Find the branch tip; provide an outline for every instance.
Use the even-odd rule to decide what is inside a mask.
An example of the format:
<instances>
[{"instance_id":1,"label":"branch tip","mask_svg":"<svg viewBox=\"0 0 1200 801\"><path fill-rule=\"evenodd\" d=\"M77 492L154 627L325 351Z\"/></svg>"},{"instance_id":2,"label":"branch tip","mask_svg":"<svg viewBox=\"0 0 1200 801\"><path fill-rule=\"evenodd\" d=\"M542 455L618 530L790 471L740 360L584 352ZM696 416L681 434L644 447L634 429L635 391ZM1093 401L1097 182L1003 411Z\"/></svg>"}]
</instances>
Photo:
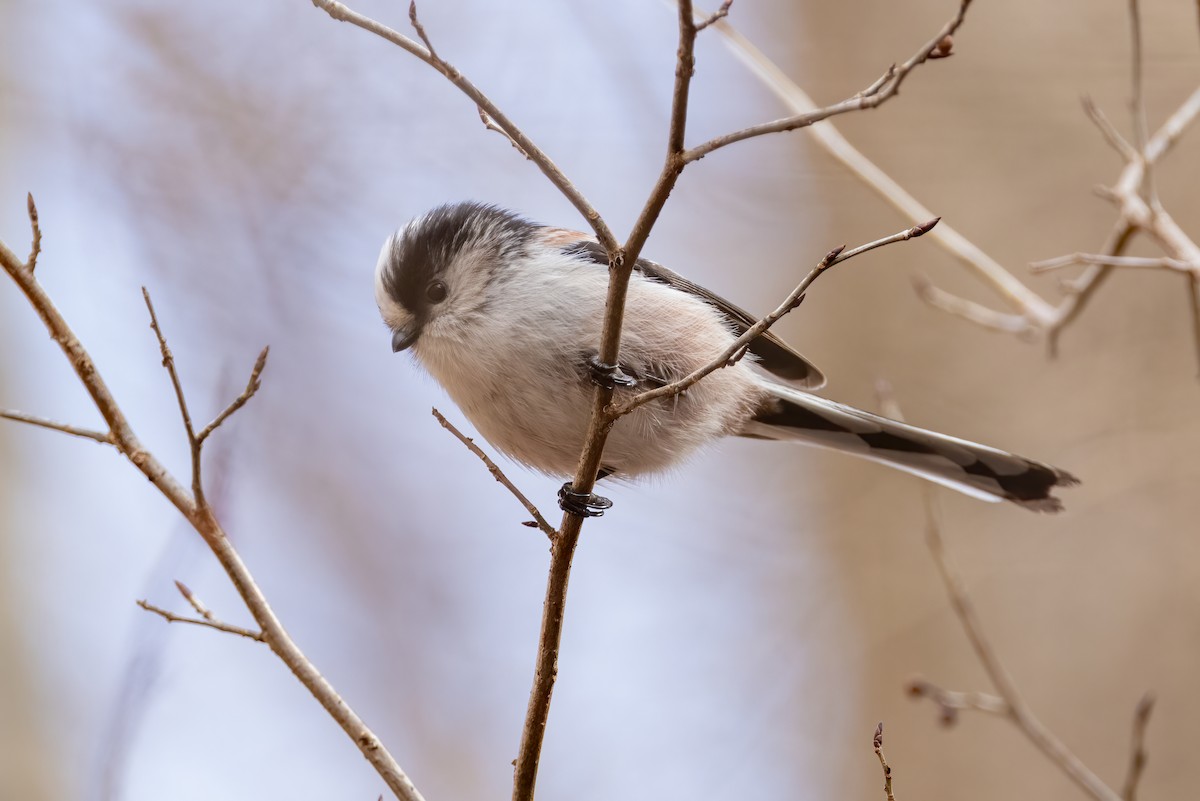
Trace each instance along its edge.
<instances>
[{"instance_id":1,"label":"branch tip","mask_svg":"<svg viewBox=\"0 0 1200 801\"><path fill-rule=\"evenodd\" d=\"M39 217L35 202L31 192L27 194L27 208L31 226L32 237L31 252L26 261L26 268L31 274L35 271L37 259L42 249L42 233L40 228Z\"/></svg>"},{"instance_id":2,"label":"branch tip","mask_svg":"<svg viewBox=\"0 0 1200 801\"><path fill-rule=\"evenodd\" d=\"M915 226L911 231L912 237L919 237L932 230L943 219L939 216L919 225Z\"/></svg>"}]
</instances>

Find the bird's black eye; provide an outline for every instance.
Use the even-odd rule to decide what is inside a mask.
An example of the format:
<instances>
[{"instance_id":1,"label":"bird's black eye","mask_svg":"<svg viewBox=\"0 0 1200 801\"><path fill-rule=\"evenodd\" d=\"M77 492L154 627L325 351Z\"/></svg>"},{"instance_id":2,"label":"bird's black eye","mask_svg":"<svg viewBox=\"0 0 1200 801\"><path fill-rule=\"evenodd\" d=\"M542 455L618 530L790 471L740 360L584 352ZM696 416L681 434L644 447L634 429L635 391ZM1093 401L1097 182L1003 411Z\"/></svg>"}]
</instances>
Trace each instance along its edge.
<instances>
[{"instance_id":1,"label":"bird's black eye","mask_svg":"<svg viewBox=\"0 0 1200 801\"><path fill-rule=\"evenodd\" d=\"M426 296L429 301L433 303L439 303L447 298L448 290L446 284L439 280L434 280L427 285L426 292Z\"/></svg>"}]
</instances>

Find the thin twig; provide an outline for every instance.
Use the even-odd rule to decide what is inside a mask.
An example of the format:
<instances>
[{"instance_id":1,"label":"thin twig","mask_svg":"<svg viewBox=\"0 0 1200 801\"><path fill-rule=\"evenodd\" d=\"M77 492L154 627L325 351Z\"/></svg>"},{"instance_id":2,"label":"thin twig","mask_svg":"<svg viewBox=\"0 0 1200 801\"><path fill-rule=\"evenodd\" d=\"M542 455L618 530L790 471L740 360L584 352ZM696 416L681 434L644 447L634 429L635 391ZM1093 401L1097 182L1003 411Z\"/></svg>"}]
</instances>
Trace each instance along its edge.
<instances>
[{"instance_id":1,"label":"thin twig","mask_svg":"<svg viewBox=\"0 0 1200 801\"><path fill-rule=\"evenodd\" d=\"M410 0L410 4L408 12L410 23L414 30L425 46L432 61L445 66L445 62L438 56L423 26L418 18L417 9L415 0Z\"/></svg>"},{"instance_id":2,"label":"thin twig","mask_svg":"<svg viewBox=\"0 0 1200 801\"><path fill-rule=\"evenodd\" d=\"M887 762L882 749L883 743L883 723L881 720L878 724L873 737L873 745L874 751L880 763L884 777L884 789L887 801L896 801L893 791L893 776L891 767Z\"/></svg>"},{"instance_id":3,"label":"thin twig","mask_svg":"<svg viewBox=\"0 0 1200 801\"><path fill-rule=\"evenodd\" d=\"M733 0L724 0L715 12L711 13L696 24L696 32L699 33L716 22L728 16L733 2Z\"/></svg>"},{"instance_id":4,"label":"thin twig","mask_svg":"<svg viewBox=\"0 0 1200 801\"><path fill-rule=\"evenodd\" d=\"M269 346L263 348L256 360L246 387L243 392L210 422L196 437L198 447L203 444L205 440L233 414L243 407L256 393L261 385L261 375L265 367L269 351Z\"/></svg>"},{"instance_id":5,"label":"thin twig","mask_svg":"<svg viewBox=\"0 0 1200 801\"><path fill-rule=\"evenodd\" d=\"M216 619L204 618L191 618L177 615L154 605L145 600L139 600L135 603L142 608L160 616L168 622L178 622L207 627L220 631L240 636L260 642L265 642L264 635L260 632L225 623Z\"/></svg>"},{"instance_id":6,"label":"thin twig","mask_svg":"<svg viewBox=\"0 0 1200 801\"><path fill-rule=\"evenodd\" d=\"M558 535L558 531L548 522L538 509L512 482L495 462L470 438L465 435L444 417L437 408L432 408L432 414L440 424L468 448L475 456L481 460L491 473L494 479L501 484L521 503L534 519L538 528L553 542Z\"/></svg>"},{"instance_id":7,"label":"thin twig","mask_svg":"<svg viewBox=\"0 0 1200 801\"><path fill-rule=\"evenodd\" d=\"M147 288L143 286L142 292L151 320L151 327L155 334L160 347L163 367L167 370L176 398L187 436L191 458L192 480L192 492L196 505L201 508L206 505L204 498L201 476L201 444L196 435L174 359L161 328Z\"/></svg>"},{"instance_id":8,"label":"thin twig","mask_svg":"<svg viewBox=\"0 0 1200 801\"><path fill-rule=\"evenodd\" d=\"M1145 748L1145 736L1150 717L1156 700L1152 693L1147 692L1140 700L1135 709L1133 721L1130 760L1122 793L1123 801L1136 801L1137 788L1146 766L1148 755Z\"/></svg>"},{"instance_id":9,"label":"thin twig","mask_svg":"<svg viewBox=\"0 0 1200 801\"><path fill-rule=\"evenodd\" d=\"M933 229L940 217L923 224L848 250L843 246L830 251L806 276L776 309L750 327L723 351L706 364L681 379L638 395L626 403L612 410L614 416L622 416L651 401L678 395L718 369L734 364L752 342L772 327L776 322L799 306L811 284L831 267L875 248L919 237Z\"/></svg>"},{"instance_id":10,"label":"thin twig","mask_svg":"<svg viewBox=\"0 0 1200 801\"><path fill-rule=\"evenodd\" d=\"M215 620L215 616L199 598L193 592L189 587L179 580L175 580L174 583L177 589L184 598L195 611L203 618L210 621Z\"/></svg>"},{"instance_id":11,"label":"thin twig","mask_svg":"<svg viewBox=\"0 0 1200 801\"><path fill-rule=\"evenodd\" d=\"M109 433L83 428L12 410L6 410L0 409L0 418L2 418L64 433L74 436L92 440L102 444L115 445L114 437Z\"/></svg>"},{"instance_id":12,"label":"thin twig","mask_svg":"<svg viewBox=\"0 0 1200 801\"><path fill-rule=\"evenodd\" d=\"M32 237L31 251L25 263L26 268L31 273L35 272L37 260L42 248L42 233L40 228L38 212L31 192L27 194L27 209L31 227Z\"/></svg>"}]
</instances>

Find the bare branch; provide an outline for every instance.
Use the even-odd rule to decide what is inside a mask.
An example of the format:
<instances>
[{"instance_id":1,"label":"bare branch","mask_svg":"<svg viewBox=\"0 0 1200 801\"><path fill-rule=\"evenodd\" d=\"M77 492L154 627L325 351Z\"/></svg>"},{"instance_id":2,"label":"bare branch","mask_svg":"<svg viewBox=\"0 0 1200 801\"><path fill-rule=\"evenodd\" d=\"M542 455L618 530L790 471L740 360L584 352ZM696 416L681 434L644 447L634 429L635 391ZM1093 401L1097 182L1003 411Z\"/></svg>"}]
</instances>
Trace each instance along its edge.
<instances>
[{"instance_id":1,"label":"bare branch","mask_svg":"<svg viewBox=\"0 0 1200 801\"><path fill-rule=\"evenodd\" d=\"M736 363L744 353L747 346L773 326L776 322L799 306L812 283L831 267L873 249L918 237L933 229L941 218L936 218L931 221L846 251L843 246L828 253L808 274L776 309L750 327L723 351L709 362L681 379L638 395L626 403L610 411L614 417L622 416L651 401L677 395L717 370Z\"/></svg>"},{"instance_id":2,"label":"bare branch","mask_svg":"<svg viewBox=\"0 0 1200 801\"><path fill-rule=\"evenodd\" d=\"M887 801L896 801L893 791L893 779L892 770L886 759L882 749L883 741L883 724L881 720L878 724L873 737L873 745L874 751L880 763L884 777L884 789Z\"/></svg>"},{"instance_id":3,"label":"bare branch","mask_svg":"<svg viewBox=\"0 0 1200 801\"><path fill-rule=\"evenodd\" d=\"M38 212L33 198L32 193L27 193L27 208L31 226L32 238L31 251L25 263L26 268L32 274L36 268L37 259L41 252L42 246L42 233L40 228Z\"/></svg>"},{"instance_id":4,"label":"bare branch","mask_svg":"<svg viewBox=\"0 0 1200 801\"><path fill-rule=\"evenodd\" d=\"M197 435L196 440L198 446L203 444L205 440L233 414L243 407L256 393L261 385L261 375L265 367L269 351L269 345L262 350L256 360L246 387L240 395Z\"/></svg>"},{"instance_id":5,"label":"bare branch","mask_svg":"<svg viewBox=\"0 0 1200 801\"><path fill-rule=\"evenodd\" d=\"M313 4L336 20L349 23L391 42L440 72L464 94L518 146L519 151L535 164L584 217L595 233L598 240L610 254L616 252L619 246L614 235L597 211L554 162L479 89L457 69L426 47L376 21L354 11L336 0L312 0ZM425 38L423 27L418 27L418 36ZM410 21L416 18L414 7Z\"/></svg>"},{"instance_id":6,"label":"bare branch","mask_svg":"<svg viewBox=\"0 0 1200 801\"><path fill-rule=\"evenodd\" d=\"M536 525L552 542L558 537L558 532L545 518L538 509L510 480L493 460L475 443L473 439L466 436L443 416L438 409L434 408L432 414L442 426L458 439L477 457L481 460L491 473L495 480L502 484L526 509L534 519Z\"/></svg>"},{"instance_id":7,"label":"bare branch","mask_svg":"<svg viewBox=\"0 0 1200 801\"><path fill-rule=\"evenodd\" d=\"M0 266L20 288L69 362L110 429L114 445L183 515L210 548L261 629L263 640L339 725L398 798L404 801L422 801L422 796L375 734L349 706L290 637L210 508L198 505L189 492L138 439L90 356L32 273L4 243L0 241Z\"/></svg>"},{"instance_id":8,"label":"bare branch","mask_svg":"<svg viewBox=\"0 0 1200 801\"><path fill-rule=\"evenodd\" d=\"M138 600L136 604L145 610L158 615L168 622L178 622L207 627L220 631L240 636L260 642L265 642L264 635L260 632L229 624L210 618L190 618L176 615L166 610L151 604L145 600Z\"/></svg>"},{"instance_id":9,"label":"bare branch","mask_svg":"<svg viewBox=\"0 0 1200 801\"><path fill-rule=\"evenodd\" d=\"M162 358L162 364L167 371L171 381L185 428L190 450L192 471L192 495L197 506L203 508L206 504L203 491L201 476L201 446L195 432L173 356L158 321L148 290L143 285L142 292L151 320L151 327L157 337Z\"/></svg>"},{"instance_id":10,"label":"bare branch","mask_svg":"<svg viewBox=\"0 0 1200 801\"><path fill-rule=\"evenodd\" d=\"M1130 760L1122 793L1123 801L1136 801L1137 788L1146 765L1148 757L1144 744L1146 731L1156 698L1148 692L1139 700L1134 713Z\"/></svg>"},{"instance_id":11,"label":"bare branch","mask_svg":"<svg viewBox=\"0 0 1200 801\"><path fill-rule=\"evenodd\" d=\"M724 0L716 11L704 18L696 24L695 28L697 33L702 31L711 25L728 16L733 2L733 0Z\"/></svg>"},{"instance_id":12,"label":"bare branch","mask_svg":"<svg viewBox=\"0 0 1200 801\"><path fill-rule=\"evenodd\" d=\"M102 444L111 445L116 445L112 434L66 424L12 410L0 409L0 418L6 419L60 432L74 436L92 440Z\"/></svg>"},{"instance_id":13,"label":"bare branch","mask_svg":"<svg viewBox=\"0 0 1200 801\"><path fill-rule=\"evenodd\" d=\"M756 125L717 137L688 150L683 156L685 162L696 161L716 150L734 143L759 136L807 127L833 116L864 109L875 108L896 95L905 79L913 69L931 58L944 57L949 54L947 43L963 22L971 0L962 0L956 13L933 38L901 65L890 67L880 79L875 81L866 89L852 97L824 108L807 110L782 119ZM729 23L720 20L718 27L724 29Z\"/></svg>"}]
</instances>

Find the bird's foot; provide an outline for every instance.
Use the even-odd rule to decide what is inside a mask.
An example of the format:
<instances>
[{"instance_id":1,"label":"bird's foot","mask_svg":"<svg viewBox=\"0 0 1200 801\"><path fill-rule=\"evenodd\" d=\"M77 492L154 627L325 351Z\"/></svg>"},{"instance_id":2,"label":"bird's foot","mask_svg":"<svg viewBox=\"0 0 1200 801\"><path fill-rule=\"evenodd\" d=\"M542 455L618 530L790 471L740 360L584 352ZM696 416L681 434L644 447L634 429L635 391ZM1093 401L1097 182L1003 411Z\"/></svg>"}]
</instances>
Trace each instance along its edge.
<instances>
[{"instance_id":1,"label":"bird's foot","mask_svg":"<svg viewBox=\"0 0 1200 801\"><path fill-rule=\"evenodd\" d=\"M606 389L612 390L619 386L629 388L637 386L637 380L633 377L622 371L619 365L610 365L601 361L598 355L594 354L587 359L592 382Z\"/></svg>"},{"instance_id":2,"label":"bird's foot","mask_svg":"<svg viewBox=\"0 0 1200 801\"><path fill-rule=\"evenodd\" d=\"M610 499L591 493L582 493L574 491L571 481L563 484L558 493L558 500L560 508L566 512L582 518L599 517L613 505Z\"/></svg>"}]
</instances>

